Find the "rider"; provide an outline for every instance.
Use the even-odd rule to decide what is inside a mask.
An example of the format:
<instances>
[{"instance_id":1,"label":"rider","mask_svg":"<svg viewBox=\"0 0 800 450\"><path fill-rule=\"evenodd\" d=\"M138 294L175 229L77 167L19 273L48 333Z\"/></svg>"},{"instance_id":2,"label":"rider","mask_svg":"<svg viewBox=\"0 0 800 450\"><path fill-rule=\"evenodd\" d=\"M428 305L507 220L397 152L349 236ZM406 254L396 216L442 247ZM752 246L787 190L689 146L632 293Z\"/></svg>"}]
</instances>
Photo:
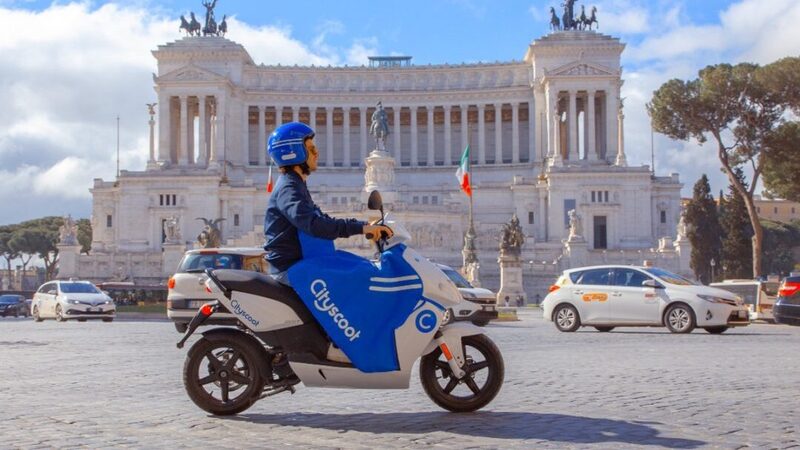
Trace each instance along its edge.
<instances>
[{"instance_id":1,"label":"rider","mask_svg":"<svg viewBox=\"0 0 800 450\"><path fill-rule=\"evenodd\" d=\"M280 126L269 137L267 149L272 160L279 168L282 174L277 181L275 188L269 199L265 217L264 231L266 239L267 260L270 264L270 275L284 285L290 285L287 272L292 265L302 258L302 252L297 231L302 231L314 237L332 240L359 234L369 235L374 242L380 239L382 233L390 237L394 234L390 228L380 225L374 225L354 219L339 219L331 217L324 213L314 203L306 185L307 177L317 169L319 153L314 142L314 130L301 122L290 122Z\"/></svg>"}]
</instances>

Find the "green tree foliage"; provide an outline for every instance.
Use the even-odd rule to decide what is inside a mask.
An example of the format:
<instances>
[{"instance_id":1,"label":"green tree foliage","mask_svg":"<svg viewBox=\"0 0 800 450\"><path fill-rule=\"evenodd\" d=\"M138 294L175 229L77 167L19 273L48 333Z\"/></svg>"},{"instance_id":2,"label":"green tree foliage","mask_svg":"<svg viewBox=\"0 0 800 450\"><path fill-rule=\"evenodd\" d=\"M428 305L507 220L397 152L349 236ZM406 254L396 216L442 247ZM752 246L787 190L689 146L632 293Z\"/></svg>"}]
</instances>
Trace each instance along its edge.
<instances>
[{"instance_id":1,"label":"green tree foliage","mask_svg":"<svg viewBox=\"0 0 800 450\"><path fill-rule=\"evenodd\" d=\"M37 252L36 247L40 236L37 236L38 230L24 227L19 227L11 236L11 238L8 242L9 247L17 252L22 263L22 270L25 271L29 262Z\"/></svg>"},{"instance_id":2,"label":"green tree foliage","mask_svg":"<svg viewBox=\"0 0 800 450\"><path fill-rule=\"evenodd\" d=\"M763 231L753 200L754 191L772 150L767 144L773 139L777 129L787 121L787 112L792 109L797 110L800 98L797 84L797 58L788 58L763 67L753 64L742 63L735 66L724 64L709 66L701 70L697 79L686 81L675 79L668 81L657 90L647 108L655 130L674 139L683 140L693 139L703 145L712 136L716 145L715 149L720 163L730 182L743 198L754 234L752 245L753 275L761 275ZM748 187L736 177L734 169L743 165L749 166L753 174Z\"/></svg>"},{"instance_id":3,"label":"green tree foliage","mask_svg":"<svg viewBox=\"0 0 800 450\"><path fill-rule=\"evenodd\" d=\"M796 221L789 223L777 222L766 220L762 221L765 230L764 255L764 267L765 273L770 274L785 275L794 269L795 263L792 250L797 246L800 241L800 224Z\"/></svg>"},{"instance_id":4,"label":"green tree foliage","mask_svg":"<svg viewBox=\"0 0 800 450\"><path fill-rule=\"evenodd\" d=\"M747 216L745 201L732 184L726 197L720 196L720 223L722 227L724 237L722 241L722 263L724 278L731 279L747 279L752 277L752 240L753 232ZM737 177L741 180L742 184L746 185L741 169L737 168L735 172Z\"/></svg>"},{"instance_id":5,"label":"green tree foliage","mask_svg":"<svg viewBox=\"0 0 800 450\"><path fill-rule=\"evenodd\" d=\"M690 259L690 265L697 279L706 285L712 281L711 272L711 259L715 261L716 265L721 268L721 229L717 212L717 206L710 192L710 187L707 176L705 174L695 183L693 191L693 197L687 205L685 213L685 220L688 227L688 238L692 247Z\"/></svg>"},{"instance_id":6,"label":"green tree foliage","mask_svg":"<svg viewBox=\"0 0 800 450\"><path fill-rule=\"evenodd\" d=\"M32 235L33 243L30 250L36 253L45 265L46 279L49 280L54 278L56 273L58 254L58 249L56 245L59 239L59 229L63 224L63 218L54 216L51 216L19 223L18 228L32 230Z\"/></svg>"},{"instance_id":7,"label":"green tree foliage","mask_svg":"<svg viewBox=\"0 0 800 450\"><path fill-rule=\"evenodd\" d=\"M800 203L800 123L787 123L778 127L767 142L769 152L764 164L764 184L770 195L779 197Z\"/></svg>"},{"instance_id":8,"label":"green tree foliage","mask_svg":"<svg viewBox=\"0 0 800 450\"><path fill-rule=\"evenodd\" d=\"M11 248L9 243L16 229L17 225L7 225L3 226L0 226L0 254L6 262L7 275L6 279L11 281L12 275L12 269L11 265L13 260L17 259L19 255L17 251Z\"/></svg>"},{"instance_id":9,"label":"green tree foliage","mask_svg":"<svg viewBox=\"0 0 800 450\"><path fill-rule=\"evenodd\" d=\"M92 236L92 232L91 223L89 219L80 219L76 221L78 227L77 236L78 242L82 245L81 251L82 253L89 254L91 248Z\"/></svg>"}]
</instances>

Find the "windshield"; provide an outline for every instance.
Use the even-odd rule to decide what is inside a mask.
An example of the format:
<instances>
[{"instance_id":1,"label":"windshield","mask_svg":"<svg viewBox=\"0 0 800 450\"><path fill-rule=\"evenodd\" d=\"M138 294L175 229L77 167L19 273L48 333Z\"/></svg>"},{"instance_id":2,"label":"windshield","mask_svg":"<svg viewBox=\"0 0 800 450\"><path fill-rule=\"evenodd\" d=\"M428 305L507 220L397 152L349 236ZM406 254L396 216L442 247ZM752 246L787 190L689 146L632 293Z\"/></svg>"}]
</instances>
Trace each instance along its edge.
<instances>
[{"instance_id":1,"label":"windshield","mask_svg":"<svg viewBox=\"0 0 800 450\"><path fill-rule=\"evenodd\" d=\"M242 270L242 256L240 255L215 253L211 254L195 253L185 255L178 269L178 272L198 271L203 271L208 268L215 269L229 269Z\"/></svg>"},{"instance_id":2,"label":"windshield","mask_svg":"<svg viewBox=\"0 0 800 450\"><path fill-rule=\"evenodd\" d=\"M661 279L665 282L669 284L678 285L695 285L699 284L681 276L662 269L656 268L644 268L643 270Z\"/></svg>"},{"instance_id":3,"label":"windshield","mask_svg":"<svg viewBox=\"0 0 800 450\"><path fill-rule=\"evenodd\" d=\"M473 288L473 286L462 276L452 268L441 268L446 275L455 283L458 288Z\"/></svg>"},{"instance_id":4,"label":"windshield","mask_svg":"<svg viewBox=\"0 0 800 450\"><path fill-rule=\"evenodd\" d=\"M21 296L13 295L4 295L0 296L0 303L6 304L11 303L17 303L22 301L22 297Z\"/></svg>"},{"instance_id":5,"label":"windshield","mask_svg":"<svg viewBox=\"0 0 800 450\"><path fill-rule=\"evenodd\" d=\"M99 293L99 291L96 287L91 284L87 283L61 283L60 288L62 293Z\"/></svg>"}]
</instances>

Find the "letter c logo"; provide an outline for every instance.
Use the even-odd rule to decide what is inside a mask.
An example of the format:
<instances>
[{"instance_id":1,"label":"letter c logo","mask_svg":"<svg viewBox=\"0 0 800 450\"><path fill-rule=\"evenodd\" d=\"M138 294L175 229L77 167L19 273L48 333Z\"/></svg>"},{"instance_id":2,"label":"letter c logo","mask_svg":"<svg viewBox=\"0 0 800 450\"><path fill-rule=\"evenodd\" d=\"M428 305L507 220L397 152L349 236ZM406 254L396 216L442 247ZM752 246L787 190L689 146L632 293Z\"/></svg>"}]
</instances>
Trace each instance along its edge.
<instances>
[{"instance_id":1,"label":"letter c logo","mask_svg":"<svg viewBox=\"0 0 800 450\"><path fill-rule=\"evenodd\" d=\"M436 315L430 310L425 310L418 314L415 321L416 326L419 331L423 333L427 333L433 331L437 323Z\"/></svg>"}]
</instances>

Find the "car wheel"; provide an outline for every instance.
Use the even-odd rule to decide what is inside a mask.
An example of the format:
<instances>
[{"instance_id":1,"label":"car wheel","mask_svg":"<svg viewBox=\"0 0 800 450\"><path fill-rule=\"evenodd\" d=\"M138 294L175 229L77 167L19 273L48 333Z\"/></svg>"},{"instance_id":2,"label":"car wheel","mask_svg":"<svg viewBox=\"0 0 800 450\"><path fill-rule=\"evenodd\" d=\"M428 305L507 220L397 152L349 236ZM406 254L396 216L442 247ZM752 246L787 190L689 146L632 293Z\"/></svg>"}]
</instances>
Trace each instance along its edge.
<instances>
[{"instance_id":1,"label":"car wheel","mask_svg":"<svg viewBox=\"0 0 800 450\"><path fill-rule=\"evenodd\" d=\"M182 334L183 334L187 331L188 327L188 323L180 322L175 322L174 324L176 331Z\"/></svg>"},{"instance_id":2,"label":"car wheel","mask_svg":"<svg viewBox=\"0 0 800 450\"><path fill-rule=\"evenodd\" d=\"M114 319L112 318L103 318L102 321L107 323L112 322L113 322Z\"/></svg>"},{"instance_id":3,"label":"car wheel","mask_svg":"<svg viewBox=\"0 0 800 450\"><path fill-rule=\"evenodd\" d=\"M17 309L14 314L14 317L17 318L19 317L19 312Z\"/></svg>"},{"instance_id":4,"label":"car wheel","mask_svg":"<svg viewBox=\"0 0 800 450\"><path fill-rule=\"evenodd\" d=\"M692 309L688 305L679 303L671 306L666 312L664 321L667 328L673 333L683 334L692 332L696 324L694 313Z\"/></svg>"},{"instance_id":5,"label":"car wheel","mask_svg":"<svg viewBox=\"0 0 800 450\"><path fill-rule=\"evenodd\" d=\"M473 320L472 323L477 326L484 327L489 324L489 320L485 320Z\"/></svg>"},{"instance_id":6,"label":"car wheel","mask_svg":"<svg viewBox=\"0 0 800 450\"><path fill-rule=\"evenodd\" d=\"M42 322L43 320L40 316L38 306L35 306L33 309L33 317L36 322Z\"/></svg>"},{"instance_id":7,"label":"car wheel","mask_svg":"<svg viewBox=\"0 0 800 450\"><path fill-rule=\"evenodd\" d=\"M80 318L79 317L78 322L85 322L88 320L84 318Z\"/></svg>"},{"instance_id":8,"label":"car wheel","mask_svg":"<svg viewBox=\"0 0 800 450\"><path fill-rule=\"evenodd\" d=\"M705 328L706 332L710 333L711 334L721 334L725 332L729 327L725 326L717 326L713 327L707 327Z\"/></svg>"},{"instance_id":9,"label":"car wheel","mask_svg":"<svg viewBox=\"0 0 800 450\"><path fill-rule=\"evenodd\" d=\"M64 322L65 320L62 309L61 305L57 305L56 308L55 313L56 317L56 321L60 322Z\"/></svg>"},{"instance_id":10,"label":"car wheel","mask_svg":"<svg viewBox=\"0 0 800 450\"><path fill-rule=\"evenodd\" d=\"M616 327L612 326L596 326L594 327L597 331L602 332L609 332L611 331Z\"/></svg>"},{"instance_id":11,"label":"car wheel","mask_svg":"<svg viewBox=\"0 0 800 450\"><path fill-rule=\"evenodd\" d=\"M562 304L556 308L553 317L556 328L563 332L575 332L580 326L580 320L578 312L572 305L566 304Z\"/></svg>"}]
</instances>

